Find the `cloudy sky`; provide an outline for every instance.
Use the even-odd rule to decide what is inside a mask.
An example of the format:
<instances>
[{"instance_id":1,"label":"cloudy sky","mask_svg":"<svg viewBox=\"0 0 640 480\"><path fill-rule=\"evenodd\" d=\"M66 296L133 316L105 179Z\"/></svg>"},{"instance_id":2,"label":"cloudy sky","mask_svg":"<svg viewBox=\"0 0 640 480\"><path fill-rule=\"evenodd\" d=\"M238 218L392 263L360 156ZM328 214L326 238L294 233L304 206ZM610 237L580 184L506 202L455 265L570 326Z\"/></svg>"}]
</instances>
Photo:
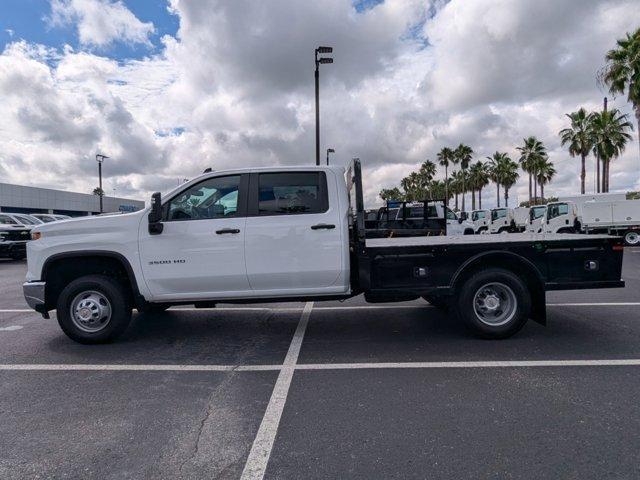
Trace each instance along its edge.
<instances>
[{"instance_id":1,"label":"cloudy sky","mask_svg":"<svg viewBox=\"0 0 640 480\"><path fill-rule=\"evenodd\" d=\"M172 189L182 178L191 178L210 166L217 170L236 166L314 164L313 50L318 44L334 46L334 64L321 66L321 149L335 148L335 163L344 165L355 155L364 161L368 204L376 203L379 189L396 185L402 177L445 146L468 143L480 160L498 149L516 157L515 148L525 136L536 135L546 143L559 174L547 190L548 194L575 194L579 188L579 162L561 149L556 133L568 123L564 114L580 107L598 108L605 94L594 79L606 52L624 32L640 28L639 0L318 0L206 0L3 0L0 13L0 181L89 192L97 185L94 155L99 151L112 157L104 163L106 193L146 199L151 191ZM633 142L612 167L611 190L640 189L640 159L635 130ZM523 176L512 196L524 200L528 189ZM632 113L624 98L610 99L611 105ZM490 207L496 200L493 186L483 196ZM593 190L593 158L589 158L588 189Z\"/></svg>"}]
</instances>

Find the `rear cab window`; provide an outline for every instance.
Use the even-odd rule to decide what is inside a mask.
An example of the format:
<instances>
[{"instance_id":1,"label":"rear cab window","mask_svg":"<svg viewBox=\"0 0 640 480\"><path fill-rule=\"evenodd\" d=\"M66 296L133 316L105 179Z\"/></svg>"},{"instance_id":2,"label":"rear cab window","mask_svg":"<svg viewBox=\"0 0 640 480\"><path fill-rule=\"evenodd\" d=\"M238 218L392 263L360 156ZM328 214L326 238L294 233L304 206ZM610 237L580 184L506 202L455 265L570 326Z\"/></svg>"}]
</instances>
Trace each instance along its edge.
<instances>
[{"instance_id":1,"label":"rear cab window","mask_svg":"<svg viewBox=\"0 0 640 480\"><path fill-rule=\"evenodd\" d=\"M252 203L249 207L249 214L260 216L314 214L324 213L329 209L326 178L325 172L269 172L267 173L257 173L252 176Z\"/></svg>"}]
</instances>

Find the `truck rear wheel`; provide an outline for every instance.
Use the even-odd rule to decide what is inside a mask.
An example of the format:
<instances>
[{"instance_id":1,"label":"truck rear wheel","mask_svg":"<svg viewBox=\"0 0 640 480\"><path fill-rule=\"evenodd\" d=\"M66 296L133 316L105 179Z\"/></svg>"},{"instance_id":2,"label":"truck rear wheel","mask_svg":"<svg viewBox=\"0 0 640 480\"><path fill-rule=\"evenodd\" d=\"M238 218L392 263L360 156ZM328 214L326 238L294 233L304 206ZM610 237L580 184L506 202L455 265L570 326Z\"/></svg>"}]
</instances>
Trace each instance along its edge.
<instances>
[{"instance_id":1,"label":"truck rear wheel","mask_svg":"<svg viewBox=\"0 0 640 480\"><path fill-rule=\"evenodd\" d=\"M624 233L624 241L625 245L630 246L636 246L640 244L640 231L636 230L630 230Z\"/></svg>"},{"instance_id":2,"label":"truck rear wheel","mask_svg":"<svg viewBox=\"0 0 640 480\"><path fill-rule=\"evenodd\" d=\"M101 275L89 275L76 279L65 287L59 296L57 304L57 317L59 325L67 336L75 341L85 344L94 344L110 342L124 332L131 320L131 305L127 294L123 287L112 278Z\"/></svg>"},{"instance_id":3,"label":"truck rear wheel","mask_svg":"<svg viewBox=\"0 0 640 480\"><path fill-rule=\"evenodd\" d=\"M464 282L459 291L456 307L457 313L466 326L475 334L483 338L492 339L508 338L518 332L524 325L528 319L531 308L531 299L526 284L518 277L510 271L502 269L488 269L474 274Z\"/></svg>"}]
</instances>

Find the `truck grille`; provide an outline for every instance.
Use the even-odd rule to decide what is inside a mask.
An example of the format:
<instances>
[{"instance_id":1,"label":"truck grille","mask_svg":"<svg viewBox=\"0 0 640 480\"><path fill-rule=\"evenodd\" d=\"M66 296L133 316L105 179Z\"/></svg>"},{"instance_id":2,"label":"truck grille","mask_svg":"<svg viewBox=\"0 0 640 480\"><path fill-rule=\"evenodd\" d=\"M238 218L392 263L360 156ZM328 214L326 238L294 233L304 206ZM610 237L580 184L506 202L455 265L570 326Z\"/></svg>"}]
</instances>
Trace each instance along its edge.
<instances>
[{"instance_id":1,"label":"truck grille","mask_svg":"<svg viewBox=\"0 0 640 480\"><path fill-rule=\"evenodd\" d=\"M24 241L30 239L30 230L26 229L17 229L13 230L4 230L2 231L5 241Z\"/></svg>"}]
</instances>

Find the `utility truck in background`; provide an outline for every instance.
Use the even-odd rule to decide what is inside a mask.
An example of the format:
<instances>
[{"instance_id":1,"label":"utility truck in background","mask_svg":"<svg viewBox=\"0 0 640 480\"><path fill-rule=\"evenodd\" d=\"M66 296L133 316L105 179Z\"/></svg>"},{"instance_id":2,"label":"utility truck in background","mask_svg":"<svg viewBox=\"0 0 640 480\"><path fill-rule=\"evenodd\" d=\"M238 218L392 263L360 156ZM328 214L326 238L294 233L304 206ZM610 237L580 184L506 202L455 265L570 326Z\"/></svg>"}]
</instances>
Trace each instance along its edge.
<instances>
[{"instance_id":1,"label":"utility truck in background","mask_svg":"<svg viewBox=\"0 0 640 480\"><path fill-rule=\"evenodd\" d=\"M614 197L600 197L595 200L589 200L577 202L569 200L554 202L547 205L543 225L545 233L577 233L614 235L623 237L625 244L631 246L640 245L640 200L610 200Z\"/></svg>"},{"instance_id":2,"label":"utility truck in background","mask_svg":"<svg viewBox=\"0 0 640 480\"><path fill-rule=\"evenodd\" d=\"M478 234L489 233L489 228L491 220L491 210L474 210L471 214L471 218L474 228L475 233Z\"/></svg>"},{"instance_id":3,"label":"utility truck in background","mask_svg":"<svg viewBox=\"0 0 640 480\"><path fill-rule=\"evenodd\" d=\"M496 208L491 210L491 222L489 228L489 233L496 234L511 233L516 232L516 226L513 209L509 208Z\"/></svg>"},{"instance_id":4,"label":"utility truck in background","mask_svg":"<svg viewBox=\"0 0 640 480\"><path fill-rule=\"evenodd\" d=\"M543 233L543 223L545 214L547 209L547 205L536 205L529 208L529 216L526 227L526 232L533 233Z\"/></svg>"},{"instance_id":5,"label":"utility truck in background","mask_svg":"<svg viewBox=\"0 0 640 480\"><path fill-rule=\"evenodd\" d=\"M525 232L527 228L529 217L529 207L517 207L513 209L513 213L515 225L515 232Z\"/></svg>"},{"instance_id":6,"label":"utility truck in background","mask_svg":"<svg viewBox=\"0 0 640 480\"><path fill-rule=\"evenodd\" d=\"M218 303L249 303L342 300L361 294L370 303L408 301L422 297L438 308L449 308L474 333L485 338L506 338L518 332L529 319L546 323L545 291L556 290L624 287L621 275L623 248L621 238L595 235L475 235L372 238L376 232L366 228L360 161L354 161L349 169L333 166L253 168L204 173L164 195L153 193L150 207L137 212L114 216L80 218L35 226L28 247L28 270L23 289L27 303L46 318L55 309L60 327L72 340L87 344L109 342L124 332L135 308L144 315L161 311L173 305L192 304L198 307L214 307Z\"/></svg>"}]
</instances>

